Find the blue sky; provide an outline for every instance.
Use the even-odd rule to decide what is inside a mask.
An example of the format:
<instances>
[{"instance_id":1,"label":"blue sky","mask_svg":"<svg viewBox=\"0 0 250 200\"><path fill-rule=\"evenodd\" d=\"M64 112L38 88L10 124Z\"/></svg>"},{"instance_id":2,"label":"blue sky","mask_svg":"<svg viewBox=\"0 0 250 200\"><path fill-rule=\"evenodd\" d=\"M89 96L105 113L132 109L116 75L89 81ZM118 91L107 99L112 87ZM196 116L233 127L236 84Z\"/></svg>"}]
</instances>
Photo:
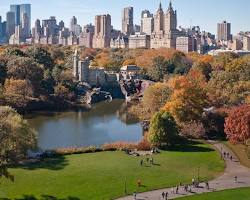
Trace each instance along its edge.
<instances>
[{"instance_id":1,"label":"blue sky","mask_svg":"<svg viewBox=\"0 0 250 200\"><path fill-rule=\"evenodd\" d=\"M94 16L97 14L103 14L110 13L112 17L112 23L114 27L120 29L121 25L121 11L123 7L132 6L134 7L135 17L135 23L140 24L140 14L142 10L147 9L154 13L158 7L160 0L0 0L0 15L5 19L6 12L9 10L9 4L32 3L32 26L35 19L43 19L48 18L51 16L56 16L58 20L64 20L65 24L68 26L70 18L74 15L76 16L80 25L92 22L94 24ZM216 33L216 24L222 20L226 20L232 23L232 32L236 33L241 30L245 31L250 30L250 0L173 0L174 9L177 9L178 17L178 26L188 27L191 25L200 25L201 29ZM162 0L162 3L165 11L170 0Z\"/></svg>"}]
</instances>

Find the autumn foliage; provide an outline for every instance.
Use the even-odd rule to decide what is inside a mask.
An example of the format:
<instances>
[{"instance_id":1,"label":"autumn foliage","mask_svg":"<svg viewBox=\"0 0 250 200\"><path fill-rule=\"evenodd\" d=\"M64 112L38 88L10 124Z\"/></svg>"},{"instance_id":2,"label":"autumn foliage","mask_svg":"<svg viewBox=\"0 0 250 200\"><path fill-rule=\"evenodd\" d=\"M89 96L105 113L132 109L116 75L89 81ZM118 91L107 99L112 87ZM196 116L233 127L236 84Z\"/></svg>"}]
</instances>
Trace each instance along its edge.
<instances>
[{"instance_id":1,"label":"autumn foliage","mask_svg":"<svg viewBox=\"0 0 250 200\"><path fill-rule=\"evenodd\" d=\"M242 105L240 106L239 106L230 110L229 115L226 119L225 124L225 132L227 135L227 137L230 141L231 142L235 144L238 143L245 143L249 138L250 140L250 105Z\"/></svg>"}]
</instances>

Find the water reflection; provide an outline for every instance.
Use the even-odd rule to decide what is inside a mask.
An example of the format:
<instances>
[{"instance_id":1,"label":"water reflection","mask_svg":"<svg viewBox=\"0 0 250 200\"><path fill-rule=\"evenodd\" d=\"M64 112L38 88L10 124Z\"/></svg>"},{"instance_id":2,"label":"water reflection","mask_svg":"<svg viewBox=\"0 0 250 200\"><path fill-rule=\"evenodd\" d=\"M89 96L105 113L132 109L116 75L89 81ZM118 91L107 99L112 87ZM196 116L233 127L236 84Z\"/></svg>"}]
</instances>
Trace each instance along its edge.
<instances>
[{"instance_id":1,"label":"water reflection","mask_svg":"<svg viewBox=\"0 0 250 200\"><path fill-rule=\"evenodd\" d=\"M39 133L38 142L39 147L43 149L53 149L63 147L80 147L93 145L98 146L103 145L101 144L117 141L136 142L140 140L142 136L142 128L139 122L127 115L126 104L123 100L115 100L109 103L104 102L94 105L92 109L88 111L50 113L36 113L31 116L27 116L30 123Z\"/></svg>"}]
</instances>

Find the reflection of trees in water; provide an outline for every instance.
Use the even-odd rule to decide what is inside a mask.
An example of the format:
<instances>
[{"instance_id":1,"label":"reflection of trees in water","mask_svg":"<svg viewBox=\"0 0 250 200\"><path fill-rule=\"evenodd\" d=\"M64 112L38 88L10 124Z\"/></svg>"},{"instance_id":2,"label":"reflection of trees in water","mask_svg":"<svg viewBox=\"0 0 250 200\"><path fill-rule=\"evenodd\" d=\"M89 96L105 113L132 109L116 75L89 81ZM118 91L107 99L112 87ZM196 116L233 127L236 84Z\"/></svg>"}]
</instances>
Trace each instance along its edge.
<instances>
[{"instance_id":1,"label":"reflection of trees in water","mask_svg":"<svg viewBox=\"0 0 250 200\"><path fill-rule=\"evenodd\" d=\"M137 119L130 114L129 115L127 102L123 102L121 106L120 105L120 109L117 111L117 115L120 120L126 124L129 125L135 124L139 122Z\"/></svg>"}]
</instances>

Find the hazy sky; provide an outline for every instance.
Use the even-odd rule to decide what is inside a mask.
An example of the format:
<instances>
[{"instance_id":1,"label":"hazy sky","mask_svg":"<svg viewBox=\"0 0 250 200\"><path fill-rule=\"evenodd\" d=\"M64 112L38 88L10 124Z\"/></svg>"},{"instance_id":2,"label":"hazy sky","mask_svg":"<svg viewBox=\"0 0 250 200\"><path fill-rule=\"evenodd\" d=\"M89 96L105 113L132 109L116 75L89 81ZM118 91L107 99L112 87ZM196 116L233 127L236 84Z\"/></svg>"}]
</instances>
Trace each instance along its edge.
<instances>
[{"instance_id":1,"label":"hazy sky","mask_svg":"<svg viewBox=\"0 0 250 200\"><path fill-rule=\"evenodd\" d=\"M135 23L140 24L140 14L142 10L147 9L154 13L158 7L160 0L0 0L0 14L5 20L6 13L9 9L9 4L32 3L32 26L36 18L43 19L48 18L51 16L56 16L58 20L63 20L68 27L70 19L74 14L76 16L80 25L92 22L94 24L94 16L97 14L103 14L110 13L112 18L112 23L116 29L121 29L121 11L123 7L132 6L134 7L134 17ZM222 20L226 20L232 23L232 32L236 33L241 30L245 31L250 30L250 0L173 0L173 7L177 10L178 18L178 26L189 27L192 25L200 25L201 29L216 33L216 26L217 22L221 22ZM164 10L166 10L170 0L162 0Z\"/></svg>"}]
</instances>

